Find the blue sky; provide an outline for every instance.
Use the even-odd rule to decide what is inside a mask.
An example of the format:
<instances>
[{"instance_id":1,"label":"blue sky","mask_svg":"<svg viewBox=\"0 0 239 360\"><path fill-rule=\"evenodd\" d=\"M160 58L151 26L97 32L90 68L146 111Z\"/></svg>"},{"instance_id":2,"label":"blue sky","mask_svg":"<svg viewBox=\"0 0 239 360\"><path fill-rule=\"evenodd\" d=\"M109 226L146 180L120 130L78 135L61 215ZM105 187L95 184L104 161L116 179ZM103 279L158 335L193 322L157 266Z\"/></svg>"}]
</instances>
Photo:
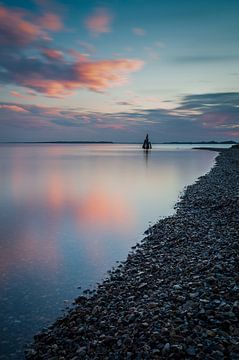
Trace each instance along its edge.
<instances>
[{"instance_id":1,"label":"blue sky","mask_svg":"<svg viewBox=\"0 0 239 360\"><path fill-rule=\"evenodd\" d=\"M141 141L148 131L153 142L239 139L239 5L238 1L180 1L170 0L166 2L133 0L125 1L53 1L47 0L19 1L1 1L0 6L0 43L1 47L0 70L0 141L88 140Z\"/></svg>"}]
</instances>

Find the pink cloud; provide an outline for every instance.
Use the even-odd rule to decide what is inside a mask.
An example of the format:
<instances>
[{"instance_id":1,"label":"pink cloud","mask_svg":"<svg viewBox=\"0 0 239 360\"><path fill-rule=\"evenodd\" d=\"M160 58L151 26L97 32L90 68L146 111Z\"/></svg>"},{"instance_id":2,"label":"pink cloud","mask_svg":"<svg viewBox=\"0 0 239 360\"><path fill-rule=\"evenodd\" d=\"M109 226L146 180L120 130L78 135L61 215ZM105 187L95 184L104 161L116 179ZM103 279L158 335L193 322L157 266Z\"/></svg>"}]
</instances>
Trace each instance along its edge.
<instances>
[{"instance_id":1,"label":"pink cloud","mask_svg":"<svg viewBox=\"0 0 239 360\"><path fill-rule=\"evenodd\" d=\"M63 53L61 51L54 49L45 48L42 50L42 54L47 58L51 60L59 60L63 59Z\"/></svg>"},{"instance_id":2,"label":"pink cloud","mask_svg":"<svg viewBox=\"0 0 239 360\"><path fill-rule=\"evenodd\" d=\"M51 13L47 13L40 17L35 20L33 16L30 21L30 14L24 10L12 9L0 5L0 44L5 45L12 45L25 46L37 39L46 39L47 35L45 31L46 30L56 31L62 29L62 24L60 18L56 15Z\"/></svg>"},{"instance_id":3,"label":"pink cloud","mask_svg":"<svg viewBox=\"0 0 239 360\"><path fill-rule=\"evenodd\" d=\"M86 87L91 90L96 91L102 91L106 89L124 84L127 80L127 75L131 72L136 71L143 67L143 62L139 60L121 59L119 60L106 60L91 62L78 63L75 67L75 71L78 76L81 86Z\"/></svg>"},{"instance_id":4,"label":"pink cloud","mask_svg":"<svg viewBox=\"0 0 239 360\"><path fill-rule=\"evenodd\" d=\"M30 79L26 79L22 81L22 85L28 87L35 89L38 92L43 93L49 96L56 97L60 96L61 95L70 95L70 89L71 91L74 87L72 83L72 87L70 82L64 81L61 82L56 80L39 79L35 78Z\"/></svg>"},{"instance_id":5,"label":"pink cloud","mask_svg":"<svg viewBox=\"0 0 239 360\"><path fill-rule=\"evenodd\" d=\"M143 28L141 28L135 27L137 28L133 28L132 30L135 35L139 36L143 36L147 33L146 32Z\"/></svg>"},{"instance_id":6,"label":"pink cloud","mask_svg":"<svg viewBox=\"0 0 239 360\"><path fill-rule=\"evenodd\" d=\"M11 96L19 98L25 98L25 96L20 93L19 93L16 91L11 91L10 94Z\"/></svg>"},{"instance_id":7,"label":"pink cloud","mask_svg":"<svg viewBox=\"0 0 239 360\"><path fill-rule=\"evenodd\" d=\"M101 8L95 10L92 15L87 18L85 23L88 30L90 30L93 34L97 35L98 34L110 32L111 30L110 26L112 21L112 14L106 9Z\"/></svg>"},{"instance_id":8,"label":"pink cloud","mask_svg":"<svg viewBox=\"0 0 239 360\"><path fill-rule=\"evenodd\" d=\"M26 90L27 95L32 96L36 96L37 94L32 90Z\"/></svg>"},{"instance_id":9,"label":"pink cloud","mask_svg":"<svg viewBox=\"0 0 239 360\"><path fill-rule=\"evenodd\" d=\"M58 31L63 28L63 25L59 16L55 14L51 13L47 13L38 19L38 23L42 28L54 31Z\"/></svg>"},{"instance_id":10,"label":"pink cloud","mask_svg":"<svg viewBox=\"0 0 239 360\"><path fill-rule=\"evenodd\" d=\"M139 60L126 59L93 61L79 59L79 60L72 63L67 63L64 61L57 61L57 65L53 62L45 63L30 59L29 64L27 64L25 60L23 65L20 64L18 67L24 66L24 71L19 72L16 76L15 81L17 84L34 90L41 93L51 96L68 95L74 90L83 88L99 92L114 87L123 85L128 79L129 74L142 68L143 62Z\"/></svg>"},{"instance_id":11,"label":"pink cloud","mask_svg":"<svg viewBox=\"0 0 239 360\"><path fill-rule=\"evenodd\" d=\"M88 58L88 54L83 54L78 51L77 51L73 49L69 49L71 50L68 50L68 54L77 61L86 62L84 61L89 61Z\"/></svg>"},{"instance_id":12,"label":"pink cloud","mask_svg":"<svg viewBox=\"0 0 239 360\"><path fill-rule=\"evenodd\" d=\"M31 96L36 96L36 93L34 91L30 90L26 90L26 95L18 92L16 91L11 91L10 94L13 98L14 97L21 99L28 99L30 95Z\"/></svg>"},{"instance_id":13,"label":"pink cloud","mask_svg":"<svg viewBox=\"0 0 239 360\"><path fill-rule=\"evenodd\" d=\"M0 44L21 45L25 45L31 42L35 39L40 35L41 35L41 31L40 27L24 19L27 14L22 11L9 9L5 7L1 6L0 9Z\"/></svg>"},{"instance_id":14,"label":"pink cloud","mask_svg":"<svg viewBox=\"0 0 239 360\"><path fill-rule=\"evenodd\" d=\"M216 113L211 112L213 113L207 113L202 115L201 117L203 126L206 128L215 128L223 126L225 124L227 124L228 120L230 123L231 118L230 114L225 113L221 113L215 112Z\"/></svg>"},{"instance_id":15,"label":"pink cloud","mask_svg":"<svg viewBox=\"0 0 239 360\"><path fill-rule=\"evenodd\" d=\"M27 110L20 106L16 105L10 105L6 104L5 106L5 104L1 105L0 103L0 109L13 111L16 112L24 113L28 113L28 110Z\"/></svg>"},{"instance_id":16,"label":"pink cloud","mask_svg":"<svg viewBox=\"0 0 239 360\"><path fill-rule=\"evenodd\" d=\"M63 27L60 18L51 12L45 13L44 15L36 17L25 10L20 11L13 8L8 8L0 5L0 44L5 45L0 61L3 70L0 74L1 82L7 84L14 84L25 87L29 90L31 90L51 96L61 96L70 94L73 90L80 89L86 89L99 92L113 87L120 86L127 82L129 74L142 68L143 62L136 59L117 59L92 61L88 59L88 54L83 54L74 50L68 50L65 58L63 52L57 49L45 47L40 49L38 42L37 49L34 41L48 38L46 30L57 31ZM86 21L87 26L93 33L97 34L110 31L111 14L105 9L97 9ZM34 56L27 56L24 47L30 45L34 52ZM15 91L10 94L19 98L23 96ZM34 50L41 51L41 56L37 56ZM12 45L15 51L9 50Z\"/></svg>"}]
</instances>

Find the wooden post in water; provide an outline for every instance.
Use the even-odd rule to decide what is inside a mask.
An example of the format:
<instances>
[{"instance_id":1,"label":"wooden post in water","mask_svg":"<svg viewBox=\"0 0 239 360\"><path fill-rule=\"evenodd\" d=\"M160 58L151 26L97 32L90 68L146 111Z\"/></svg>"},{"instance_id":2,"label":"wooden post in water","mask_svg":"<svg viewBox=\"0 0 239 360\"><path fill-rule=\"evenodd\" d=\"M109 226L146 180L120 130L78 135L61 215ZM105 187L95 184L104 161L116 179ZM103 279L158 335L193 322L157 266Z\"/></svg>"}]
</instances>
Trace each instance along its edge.
<instances>
[{"instance_id":1,"label":"wooden post in water","mask_svg":"<svg viewBox=\"0 0 239 360\"><path fill-rule=\"evenodd\" d=\"M148 134L147 134L142 146L143 149L147 150L152 149L152 146L150 140L149 142Z\"/></svg>"}]
</instances>

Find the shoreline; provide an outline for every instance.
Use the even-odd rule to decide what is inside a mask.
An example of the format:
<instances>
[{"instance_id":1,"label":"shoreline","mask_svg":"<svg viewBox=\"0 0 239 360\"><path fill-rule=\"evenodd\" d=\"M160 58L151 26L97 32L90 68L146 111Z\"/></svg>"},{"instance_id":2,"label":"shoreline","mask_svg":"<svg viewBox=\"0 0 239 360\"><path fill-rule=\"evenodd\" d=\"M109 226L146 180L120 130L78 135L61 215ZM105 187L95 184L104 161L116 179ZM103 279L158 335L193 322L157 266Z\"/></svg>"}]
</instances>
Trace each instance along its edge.
<instances>
[{"instance_id":1,"label":"shoreline","mask_svg":"<svg viewBox=\"0 0 239 360\"><path fill-rule=\"evenodd\" d=\"M224 148L214 148L210 147L212 148L208 147L194 147L191 149L199 150L203 150L212 151L221 152L228 149Z\"/></svg>"},{"instance_id":2,"label":"shoreline","mask_svg":"<svg viewBox=\"0 0 239 360\"><path fill-rule=\"evenodd\" d=\"M133 248L127 259L109 273L108 279L104 280L92 296L80 296L75 300L76 306L64 317L59 319L45 331L35 335L33 345L26 350L26 359L70 360L85 359L198 359L238 359L239 347L238 315L239 311L238 290L238 248L239 198L238 194L239 176L239 149L231 148L221 152L216 159L216 163L209 173L199 178L196 183L187 187L181 199L176 205L176 214L159 221L147 231L147 236Z\"/></svg>"}]
</instances>

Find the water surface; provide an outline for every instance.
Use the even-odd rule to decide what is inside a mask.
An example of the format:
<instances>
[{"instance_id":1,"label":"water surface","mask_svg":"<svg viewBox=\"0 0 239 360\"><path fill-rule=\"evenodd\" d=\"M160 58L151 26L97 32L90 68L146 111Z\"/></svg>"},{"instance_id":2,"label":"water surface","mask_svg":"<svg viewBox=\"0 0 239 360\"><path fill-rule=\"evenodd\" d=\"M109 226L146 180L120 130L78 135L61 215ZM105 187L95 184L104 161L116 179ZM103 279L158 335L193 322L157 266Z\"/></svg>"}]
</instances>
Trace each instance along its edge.
<instances>
[{"instance_id":1,"label":"water surface","mask_svg":"<svg viewBox=\"0 0 239 360\"><path fill-rule=\"evenodd\" d=\"M196 178L208 171L213 164L216 152L190 150L191 146L167 145L158 145L149 153L143 152L139 145L38 145L28 145L0 145L0 327L0 359L21 359L22 347L39 330L50 323L60 314L65 305L69 303L87 287L94 286L117 261L125 259L131 246L143 239L143 233L150 224L156 222L159 218L173 213L173 207L180 193L186 185L194 182Z\"/></svg>"}]
</instances>

